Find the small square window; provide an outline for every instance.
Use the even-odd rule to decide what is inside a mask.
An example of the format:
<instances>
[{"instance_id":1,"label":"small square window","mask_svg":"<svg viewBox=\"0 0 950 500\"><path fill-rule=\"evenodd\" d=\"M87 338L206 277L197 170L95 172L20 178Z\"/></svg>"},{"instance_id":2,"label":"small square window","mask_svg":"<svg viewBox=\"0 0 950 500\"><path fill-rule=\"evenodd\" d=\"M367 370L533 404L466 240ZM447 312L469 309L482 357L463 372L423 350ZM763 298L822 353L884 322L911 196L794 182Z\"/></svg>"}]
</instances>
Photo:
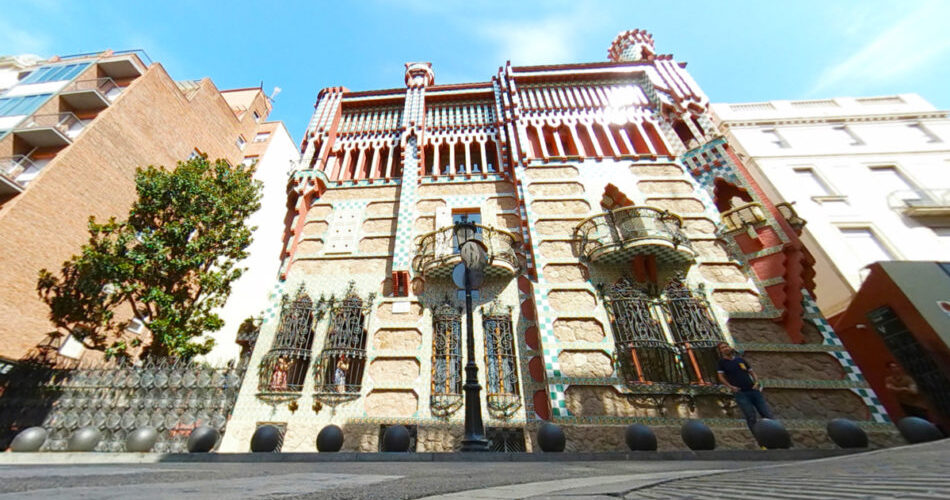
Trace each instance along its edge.
<instances>
[{"instance_id":1,"label":"small square window","mask_svg":"<svg viewBox=\"0 0 950 500\"><path fill-rule=\"evenodd\" d=\"M256 163L258 160L259 162L259 156L255 155L250 155L252 156L247 156L243 158L242 164L249 167Z\"/></svg>"},{"instance_id":2,"label":"small square window","mask_svg":"<svg viewBox=\"0 0 950 500\"><path fill-rule=\"evenodd\" d=\"M845 125L838 126L834 126L833 130L843 133L846 137L845 138L849 141L848 144L852 146L856 146L865 145L865 143L849 126Z\"/></svg>"},{"instance_id":3,"label":"small square window","mask_svg":"<svg viewBox=\"0 0 950 500\"><path fill-rule=\"evenodd\" d=\"M255 143L266 142L269 138L271 134L270 132L260 132L255 135L254 141Z\"/></svg>"},{"instance_id":4,"label":"small square window","mask_svg":"<svg viewBox=\"0 0 950 500\"><path fill-rule=\"evenodd\" d=\"M243 136L239 136L236 141L236 142L237 147L241 150L245 150L244 149L246 145L246 141Z\"/></svg>"},{"instance_id":5,"label":"small square window","mask_svg":"<svg viewBox=\"0 0 950 500\"><path fill-rule=\"evenodd\" d=\"M259 122L261 118L260 114L256 111L255 112L254 110L253 115L255 122Z\"/></svg>"},{"instance_id":6,"label":"small square window","mask_svg":"<svg viewBox=\"0 0 950 500\"><path fill-rule=\"evenodd\" d=\"M776 145L777 147L785 149L790 147L789 143L785 140L783 136L775 129L766 129L761 131L768 137L769 142Z\"/></svg>"}]
</instances>

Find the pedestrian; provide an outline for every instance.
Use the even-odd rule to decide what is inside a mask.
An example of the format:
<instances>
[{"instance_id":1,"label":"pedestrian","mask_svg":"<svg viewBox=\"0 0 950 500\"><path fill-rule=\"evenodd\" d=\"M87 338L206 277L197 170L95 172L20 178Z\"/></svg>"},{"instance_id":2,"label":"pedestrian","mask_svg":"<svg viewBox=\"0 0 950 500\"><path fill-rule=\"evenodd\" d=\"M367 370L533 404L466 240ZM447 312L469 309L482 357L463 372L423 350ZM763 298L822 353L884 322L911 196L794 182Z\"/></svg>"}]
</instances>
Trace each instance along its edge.
<instances>
[{"instance_id":1,"label":"pedestrian","mask_svg":"<svg viewBox=\"0 0 950 500\"><path fill-rule=\"evenodd\" d=\"M719 381L734 393L735 400L743 415L750 430L752 430L757 420L757 413L767 419L774 419L773 415L760 390L760 385L751 367L747 361L737 355L735 350L727 343L723 342L717 345L720 356L718 363L717 373Z\"/></svg>"}]
</instances>

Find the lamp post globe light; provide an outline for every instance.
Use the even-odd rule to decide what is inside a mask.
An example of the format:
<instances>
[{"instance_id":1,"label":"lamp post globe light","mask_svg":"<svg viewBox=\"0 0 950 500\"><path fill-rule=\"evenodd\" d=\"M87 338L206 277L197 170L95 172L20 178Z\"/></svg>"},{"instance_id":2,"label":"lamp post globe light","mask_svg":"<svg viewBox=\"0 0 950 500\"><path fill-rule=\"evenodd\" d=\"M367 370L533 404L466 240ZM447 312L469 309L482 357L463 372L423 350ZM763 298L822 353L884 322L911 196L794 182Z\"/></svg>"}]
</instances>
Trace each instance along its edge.
<instances>
[{"instance_id":1,"label":"lamp post globe light","mask_svg":"<svg viewBox=\"0 0 950 500\"><path fill-rule=\"evenodd\" d=\"M475 363L473 325L472 282L481 282L480 276L476 279L474 275L480 275L487 264L487 253L485 247L476 237L477 227L466 219L454 225L454 236L465 270L464 276L467 332L466 341L467 361L465 367L466 376L463 388L465 393L465 430L461 451L488 451L489 444L485 437L481 413L480 396L481 387L477 379L478 368Z\"/></svg>"}]
</instances>

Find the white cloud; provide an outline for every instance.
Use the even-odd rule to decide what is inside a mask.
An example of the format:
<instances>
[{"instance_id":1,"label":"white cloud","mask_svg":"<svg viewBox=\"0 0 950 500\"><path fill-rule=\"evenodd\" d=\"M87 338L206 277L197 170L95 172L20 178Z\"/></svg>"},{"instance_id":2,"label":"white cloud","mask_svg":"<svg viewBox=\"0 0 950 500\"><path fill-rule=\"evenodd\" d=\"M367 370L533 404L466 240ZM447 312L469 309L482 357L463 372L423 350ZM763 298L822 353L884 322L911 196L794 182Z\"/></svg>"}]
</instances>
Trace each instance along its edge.
<instances>
[{"instance_id":1,"label":"white cloud","mask_svg":"<svg viewBox=\"0 0 950 500\"><path fill-rule=\"evenodd\" d=\"M929 2L909 13L845 60L828 67L819 75L808 95L819 94L846 82L853 93L861 88L878 83L889 83L897 80L940 60L944 56L950 54L950 37L946 36L945 28L946 10L939 7L937 3Z\"/></svg>"}]
</instances>

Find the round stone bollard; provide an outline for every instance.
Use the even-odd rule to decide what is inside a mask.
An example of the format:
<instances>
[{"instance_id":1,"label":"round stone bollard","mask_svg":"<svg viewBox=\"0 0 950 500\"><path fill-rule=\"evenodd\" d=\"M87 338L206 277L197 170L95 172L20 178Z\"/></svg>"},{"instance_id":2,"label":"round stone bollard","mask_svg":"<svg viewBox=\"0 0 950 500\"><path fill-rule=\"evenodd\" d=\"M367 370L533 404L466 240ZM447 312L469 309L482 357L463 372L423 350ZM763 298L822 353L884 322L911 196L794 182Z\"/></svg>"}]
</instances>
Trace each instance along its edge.
<instances>
[{"instance_id":1,"label":"round stone bollard","mask_svg":"<svg viewBox=\"0 0 950 500\"><path fill-rule=\"evenodd\" d=\"M791 441L790 434L779 421L770 419L763 419L756 422L753 428L753 434L760 446L770 449L787 449L791 447Z\"/></svg>"},{"instance_id":2,"label":"round stone bollard","mask_svg":"<svg viewBox=\"0 0 950 500\"><path fill-rule=\"evenodd\" d=\"M842 448L868 448L868 438L866 432L852 420L844 418L837 418L828 422L826 429L829 436L836 445Z\"/></svg>"},{"instance_id":3,"label":"round stone bollard","mask_svg":"<svg viewBox=\"0 0 950 500\"><path fill-rule=\"evenodd\" d=\"M681 437L686 445L692 450L696 451L709 450L714 450L716 446L715 436L712 430L705 424L702 421L693 419L686 422L681 429Z\"/></svg>"},{"instance_id":4,"label":"round stone bollard","mask_svg":"<svg viewBox=\"0 0 950 500\"><path fill-rule=\"evenodd\" d=\"M12 441L10 445L10 450L14 452L38 452L45 442L48 436L48 432L43 427L30 427L18 433Z\"/></svg>"},{"instance_id":5,"label":"round stone bollard","mask_svg":"<svg viewBox=\"0 0 950 500\"><path fill-rule=\"evenodd\" d=\"M386 429L383 436L383 451L388 452L406 452L409 450L410 442L410 435L408 430L405 426L399 425L393 425Z\"/></svg>"},{"instance_id":6,"label":"round stone bollard","mask_svg":"<svg viewBox=\"0 0 950 500\"><path fill-rule=\"evenodd\" d=\"M904 439L912 444L927 442L942 439L943 436L940 430L932 423L922 418L910 416L902 418L898 421L897 426Z\"/></svg>"},{"instance_id":7,"label":"round stone bollard","mask_svg":"<svg viewBox=\"0 0 950 500\"><path fill-rule=\"evenodd\" d=\"M251 439L250 446L252 452L263 452L265 453L277 451L281 440L281 433L279 429L272 425L262 425L256 429Z\"/></svg>"},{"instance_id":8,"label":"round stone bollard","mask_svg":"<svg viewBox=\"0 0 950 500\"><path fill-rule=\"evenodd\" d=\"M192 430L187 441L187 448L190 453L205 453L209 452L213 449L219 438L219 434L217 430L206 426L201 426Z\"/></svg>"},{"instance_id":9,"label":"round stone bollard","mask_svg":"<svg viewBox=\"0 0 950 500\"><path fill-rule=\"evenodd\" d=\"M331 425L324 426L318 434L316 444L318 451L323 452L338 452L342 447L344 440L344 435L342 430L339 426L331 424Z\"/></svg>"},{"instance_id":10,"label":"round stone bollard","mask_svg":"<svg viewBox=\"0 0 950 500\"><path fill-rule=\"evenodd\" d=\"M543 424L539 429L537 435L538 444L543 452L563 452L566 445L566 437L562 429L558 426L549 422Z\"/></svg>"},{"instance_id":11,"label":"round stone bollard","mask_svg":"<svg viewBox=\"0 0 950 500\"><path fill-rule=\"evenodd\" d=\"M70 451L86 452L93 451L101 439L101 433L96 427L83 427L76 430L69 438L67 444L67 450Z\"/></svg>"},{"instance_id":12,"label":"round stone bollard","mask_svg":"<svg viewBox=\"0 0 950 500\"><path fill-rule=\"evenodd\" d=\"M649 426L637 423L629 425L625 430L625 440L628 447L633 451L657 451L657 439L655 434Z\"/></svg>"},{"instance_id":13,"label":"round stone bollard","mask_svg":"<svg viewBox=\"0 0 950 500\"><path fill-rule=\"evenodd\" d=\"M125 445L128 452L139 452L141 453L150 452L156 443L159 436L156 429L148 427L137 429L128 435Z\"/></svg>"}]
</instances>

